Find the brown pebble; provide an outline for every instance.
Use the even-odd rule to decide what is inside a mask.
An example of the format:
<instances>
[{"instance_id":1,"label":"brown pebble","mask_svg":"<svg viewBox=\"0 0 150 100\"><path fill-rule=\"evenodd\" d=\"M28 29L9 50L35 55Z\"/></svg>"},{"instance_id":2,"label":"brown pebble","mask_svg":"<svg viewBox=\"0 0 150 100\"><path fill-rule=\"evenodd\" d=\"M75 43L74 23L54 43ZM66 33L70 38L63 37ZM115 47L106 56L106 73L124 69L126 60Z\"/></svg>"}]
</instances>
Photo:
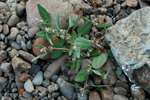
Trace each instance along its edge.
<instances>
[{"instance_id":1,"label":"brown pebble","mask_svg":"<svg viewBox=\"0 0 150 100\"><path fill-rule=\"evenodd\" d=\"M19 78L19 80L24 82L30 78L31 76L30 75L26 73L22 73Z\"/></svg>"},{"instance_id":2,"label":"brown pebble","mask_svg":"<svg viewBox=\"0 0 150 100\"><path fill-rule=\"evenodd\" d=\"M101 100L99 93L96 91L92 91L89 95L89 100Z\"/></svg>"}]
</instances>

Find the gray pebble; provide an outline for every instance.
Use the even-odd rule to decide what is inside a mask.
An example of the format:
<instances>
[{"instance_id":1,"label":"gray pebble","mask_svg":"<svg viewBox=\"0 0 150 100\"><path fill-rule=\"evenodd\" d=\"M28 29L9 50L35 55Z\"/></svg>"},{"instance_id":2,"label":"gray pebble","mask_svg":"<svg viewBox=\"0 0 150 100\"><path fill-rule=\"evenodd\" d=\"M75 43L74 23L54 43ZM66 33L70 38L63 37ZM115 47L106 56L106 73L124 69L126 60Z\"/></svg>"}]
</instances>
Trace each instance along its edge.
<instances>
[{"instance_id":1,"label":"gray pebble","mask_svg":"<svg viewBox=\"0 0 150 100\"><path fill-rule=\"evenodd\" d=\"M11 27L11 32L8 38L11 40L16 40L17 35L19 34L19 30L17 28L13 27L12 29Z\"/></svg>"},{"instance_id":2,"label":"gray pebble","mask_svg":"<svg viewBox=\"0 0 150 100\"><path fill-rule=\"evenodd\" d=\"M43 72L41 71L39 71L35 76L32 81L33 84L36 85L41 85L43 81Z\"/></svg>"},{"instance_id":3,"label":"gray pebble","mask_svg":"<svg viewBox=\"0 0 150 100\"><path fill-rule=\"evenodd\" d=\"M77 96L78 100L87 100L87 94L85 94L81 95L81 93L77 93ZM114 100L115 100L115 99L114 98Z\"/></svg>"},{"instance_id":4,"label":"gray pebble","mask_svg":"<svg viewBox=\"0 0 150 100\"><path fill-rule=\"evenodd\" d=\"M24 41L21 41L21 48L26 51L27 51L27 49L26 45Z\"/></svg>"},{"instance_id":5,"label":"gray pebble","mask_svg":"<svg viewBox=\"0 0 150 100\"><path fill-rule=\"evenodd\" d=\"M17 28L22 29L22 27L26 26L28 24L25 22L21 22L17 23Z\"/></svg>"},{"instance_id":6,"label":"gray pebble","mask_svg":"<svg viewBox=\"0 0 150 100\"><path fill-rule=\"evenodd\" d=\"M52 98L56 98L61 94L59 92L56 92L52 93Z\"/></svg>"},{"instance_id":7,"label":"gray pebble","mask_svg":"<svg viewBox=\"0 0 150 100\"><path fill-rule=\"evenodd\" d=\"M7 57L7 52L2 50L0 52L0 58L2 61L6 59Z\"/></svg>"},{"instance_id":8,"label":"gray pebble","mask_svg":"<svg viewBox=\"0 0 150 100\"><path fill-rule=\"evenodd\" d=\"M49 87L47 86L51 83L50 82L47 78L46 80L44 80L42 84L43 84L44 87Z\"/></svg>"},{"instance_id":9,"label":"gray pebble","mask_svg":"<svg viewBox=\"0 0 150 100\"><path fill-rule=\"evenodd\" d=\"M12 47L18 50L21 49L21 46L15 42L11 42L11 47Z\"/></svg>"},{"instance_id":10,"label":"gray pebble","mask_svg":"<svg viewBox=\"0 0 150 100\"><path fill-rule=\"evenodd\" d=\"M121 5L119 4L118 3L115 7L115 14L118 14L121 8Z\"/></svg>"},{"instance_id":11,"label":"gray pebble","mask_svg":"<svg viewBox=\"0 0 150 100\"><path fill-rule=\"evenodd\" d=\"M5 35L4 34L0 34L1 41L2 40L6 39L5 38Z\"/></svg>"},{"instance_id":12,"label":"gray pebble","mask_svg":"<svg viewBox=\"0 0 150 100\"><path fill-rule=\"evenodd\" d=\"M20 43L21 45L22 37L21 35L17 35L16 40L16 41L19 45Z\"/></svg>"},{"instance_id":13,"label":"gray pebble","mask_svg":"<svg viewBox=\"0 0 150 100\"><path fill-rule=\"evenodd\" d=\"M58 78L58 76L57 75L53 75L51 78L52 83L53 82L56 82Z\"/></svg>"},{"instance_id":14,"label":"gray pebble","mask_svg":"<svg viewBox=\"0 0 150 100\"><path fill-rule=\"evenodd\" d=\"M17 99L18 95L18 93L12 93L12 97L13 99Z\"/></svg>"},{"instance_id":15,"label":"gray pebble","mask_svg":"<svg viewBox=\"0 0 150 100\"><path fill-rule=\"evenodd\" d=\"M4 96L0 99L3 100L13 100L9 97L4 97Z\"/></svg>"},{"instance_id":16,"label":"gray pebble","mask_svg":"<svg viewBox=\"0 0 150 100\"><path fill-rule=\"evenodd\" d=\"M50 93L57 91L59 87L58 86L57 84L53 83L51 83L48 87L49 94Z\"/></svg>"},{"instance_id":17,"label":"gray pebble","mask_svg":"<svg viewBox=\"0 0 150 100\"><path fill-rule=\"evenodd\" d=\"M40 70L40 66L35 64L32 64L32 66L29 70L29 74L31 75L35 74Z\"/></svg>"},{"instance_id":18,"label":"gray pebble","mask_svg":"<svg viewBox=\"0 0 150 100\"><path fill-rule=\"evenodd\" d=\"M9 8L5 3L1 2L0 3L0 10L5 9L6 9L8 12Z\"/></svg>"},{"instance_id":19,"label":"gray pebble","mask_svg":"<svg viewBox=\"0 0 150 100\"><path fill-rule=\"evenodd\" d=\"M32 95L32 94L26 91L23 93L23 97L27 99L28 99L33 96Z\"/></svg>"},{"instance_id":20,"label":"gray pebble","mask_svg":"<svg viewBox=\"0 0 150 100\"><path fill-rule=\"evenodd\" d=\"M30 50L32 49L32 43L33 42L29 41L27 43L27 49Z\"/></svg>"},{"instance_id":21,"label":"gray pebble","mask_svg":"<svg viewBox=\"0 0 150 100\"><path fill-rule=\"evenodd\" d=\"M37 26L35 26L31 28L28 30L28 33L29 37L33 38L40 30L41 29Z\"/></svg>"},{"instance_id":22,"label":"gray pebble","mask_svg":"<svg viewBox=\"0 0 150 100\"><path fill-rule=\"evenodd\" d=\"M8 20L8 17L6 16L2 16L4 17L1 17L2 22L5 24L7 24Z\"/></svg>"},{"instance_id":23,"label":"gray pebble","mask_svg":"<svg viewBox=\"0 0 150 100\"><path fill-rule=\"evenodd\" d=\"M116 94L113 99L114 100L129 100L127 97L122 95Z\"/></svg>"},{"instance_id":24,"label":"gray pebble","mask_svg":"<svg viewBox=\"0 0 150 100\"><path fill-rule=\"evenodd\" d=\"M4 77L0 77L0 84L4 89L8 83L8 79Z\"/></svg>"},{"instance_id":25,"label":"gray pebble","mask_svg":"<svg viewBox=\"0 0 150 100\"><path fill-rule=\"evenodd\" d=\"M40 99L43 100L52 100L47 98L48 97L44 97Z\"/></svg>"},{"instance_id":26,"label":"gray pebble","mask_svg":"<svg viewBox=\"0 0 150 100\"><path fill-rule=\"evenodd\" d=\"M6 24L4 24L3 27L3 33L6 35L8 35L9 31L9 26Z\"/></svg>"},{"instance_id":27,"label":"gray pebble","mask_svg":"<svg viewBox=\"0 0 150 100\"><path fill-rule=\"evenodd\" d=\"M25 12L25 5L21 4L17 4L16 7L16 11L18 16L23 16Z\"/></svg>"},{"instance_id":28,"label":"gray pebble","mask_svg":"<svg viewBox=\"0 0 150 100\"><path fill-rule=\"evenodd\" d=\"M4 41L6 45L7 43L8 45L8 37L6 36Z\"/></svg>"},{"instance_id":29,"label":"gray pebble","mask_svg":"<svg viewBox=\"0 0 150 100\"><path fill-rule=\"evenodd\" d=\"M116 87L115 86L114 91L116 94L125 95L123 96L127 95L127 90L122 87Z\"/></svg>"},{"instance_id":30,"label":"gray pebble","mask_svg":"<svg viewBox=\"0 0 150 100\"><path fill-rule=\"evenodd\" d=\"M14 12L9 19L7 24L11 27L15 26L19 21L19 18Z\"/></svg>"},{"instance_id":31,"label":"gray pebble","mask_svg":"<svg viewBox=\"0 0 150 100\"><path fill-rule=\"evenodd\" d=\"M7 73L11 72L12 68L10 63L2 63L0 68L1 68L2 71Z\"/></svg>"},{"instance_id":32,"label":"gray pebble","mask_svg":"<svg viewBox=\"0 0 150 100\"><path fill-rule=\"evenodd\" d=\"M2 24L1 26L0 24L0 34L2 32L3 28Z\"/></svg>"}]
</instances>

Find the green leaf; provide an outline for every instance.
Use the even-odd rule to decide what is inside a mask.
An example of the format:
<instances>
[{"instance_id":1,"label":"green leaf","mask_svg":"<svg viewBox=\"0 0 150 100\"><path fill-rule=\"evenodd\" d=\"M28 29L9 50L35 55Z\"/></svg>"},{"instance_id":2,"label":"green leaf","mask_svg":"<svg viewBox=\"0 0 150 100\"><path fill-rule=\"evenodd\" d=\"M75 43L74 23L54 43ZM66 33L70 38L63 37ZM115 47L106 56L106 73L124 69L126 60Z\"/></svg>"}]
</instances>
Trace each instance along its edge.
<instances>
[{"instance_id":1,"label":"green leaf","mask_svg":"<svg viewBox=\"0 0 150 100\"><path fill-rule=\"evenodd\" d=\"M54 50L51 55L50 58L53 59L59 58L61 55L62 57L63 51L61 50Z\"/></svg>"},{"instance_id":2,"label":"green leaf","mask_svg":"<svg viewBox=\"0 0 150 100\"><path fill-rule=\"evenodd\" d=\"M99 50L93 50L91 53L92 58L93 57L98 55L102 52Z\"/></svg>"},{"instance_id":3,"label":"green leaf","mask_svg":"<svg viewBox=\"0 0 150 100\"><path fill-rule=\"evenodd\" d=\"M92 26L92 24L90 23L88 23L80 27L77 31L79 35L83 35L87 34L90 30Z\"/></svg>"},{"instance_id":4,"label":"green leaf","mask_svg":"<svg viewBox=\"0 0 150 100\"><path fill-rule=\"evenodd\" d=\"M69 51L69 55L70 57L73 53L73 50L71 48Z\"/></svg>"},{"instance_id":5,"label":"green leaf","mask_svg":"<svg viewBox=\"0 0 150 100\"><path fill-rule=\"evenodd\" d=\"M73 64L70 60L69 62L65 65L69 67L70 66Z\"/></svg>"},{"instance_id":6,"label":"green leaf","mask_svg":"<svg viewBox=\"0 0 150 100\"><path fill-rule=\"evenodd\" d=\"M72 32L74 31L78 23L78 21L80 17L79 15L76 19L75 23L73 27Z\"/></svg>"},{"instance_id":7,"label":"green leaf","mask_svg":"<svg viewBox=\"0 0 150 100\"><path fill-rule=\"evenodd\" d=\"M113 57L113 55L110 49L108 52L108 56L111 57Z\"/></svg>"},{"instance_id":8,"label":"green leaf","mask_svg":"<svg viewBox=\"0 0 150 100\"><path fill-rule=\"evenodd\" d=\"M116 73L119 75L123 74L122 73L122 71L121 67L117 67Z\"/></svg>"},{"instance_id":9,"label":"green leaf","mask_svg":"<svg viewBox=\"0 0 150 100\"><path fill-rule=\"evenodd\" d=\"M47 27L52 27L50 26L52 25L48 24L42 23L44 24L40 24L40 28L43 29L45 29Z\"/></svg>"},{"instance_id":10,"label":"green leaf","mask_svg":"<svg viewBox=\"0 0 150 100\"><path fill-rule=\"evenodd\" d=\"M45 8L43 8L40 4L36 5L38 6L38 10L41 17L44 21L50 22L51 21L51 17L49 13L47 12Z\"/></svg>"},{"instance_id":11,"label":"green leaf","mask_svg":"<svg viewBox=\"0 0 150 100\"><path fill-rule=\"evenodd\" d=\"M56 21L56 25L58 30L60 30L60 26L59 19L59 14L57 14Z\"/></svg>"},{"instance_id":12,"label":"green leaf","mask_svg":"<svg viewBox=\"0 0 150 100\"><path fill-rule=\"evenodd\" d=\"M99 24L95 26L102 28L106 28L112 26L109 24Z\"/></svg>"},{"instance_id":13,"label":"green leaf","mask_svg":"<svg viewBox=\"0 0 150 100\"><path fill-rule=\"evenodd\" d=\"M32 59L32 62L36 60L45 56L46 54L47 56L47 53L43 53L45 54L42 54Z\"/></svg>"},{"instance_id":14,"label":"green leaf","mask_svg":"<svg viewBox=\"0 0 150 100\"><path fill-rule=\"evenodd\" d=\"M53 45L52 41L47 32L46 31L46 35L47 39L51 45Z\"/></svg>"},{"instance_id":15,"label":"green leaf","mask_svg":"<svg viewBox=\"0 0 150 100\"><path fill-rule=\"evenodd\" d=\"M89 19L83 16L81 16L83 20L85 20L87 22L91 22L92 24L92 20Z\"/></svg>"},{"instance_id":16,"label":"green leaf","mask_svg":"<svg viewBox=\"0 0 150 100\"><path fill-rule=\"evenodd\" d=\"M80 48L77 48L77 50L75 50L74 55L74 57L79 58L80 58Z\"/></svg>"},{"instance_id":17,"label":"green leaf","mask_svg":"<svg viewBox=\"0 0 150 100\"><path fill-rule=\"evenodd\" d=\"M107 72L107 70L93 70L91 71L97 75L102 76L104 76Z\"/></svg>"},{"instance_id":18,"label":"green leaf","mask_svg":"<svg viewBox=\"0 0 150 100\"><path fill-rule=\"evenodd\" d=\"M102 67L105 63L107 61L108 55L106 53L102 53L102 54L98 56L93 58L92 63L93 68L98 69Z\"/></svg>"},{"instance_id":19,"label":"green leaf","mask_svg":"<svg viewBox=\"0 0 150 100\"><path fill-rule=\"evenodd\" d=\"M73 27L74 25L74 23L71 15L69 11L69 28Z\"/></svg>"},{"instance_id":20,"label":"green leaf","mask_svg":"<svg viewBox=\"0 0 150 100\"><path fill-rule=\"evenodd\" d=\"M77 61L74 61L71 66L71 69L75 68L77 63L75 62Z\"/></svg>"},{"instance_id":21,"label":"green leaf","mask_svg":"<svg viewBox=\"0 0 150 100\"><path fill-rule=\"evenodd\" d=\"M72 84L69 85L75 88L79 88L78 89L82 88L82 87Z\"/></svg>"},{"instance_id":22,"label":"green leaf","mask_svg":"<svg viewBox=\"0 0 150 100\"><path fill-rule=\"evenodd\" d=\"M82 50L86 50L92 46L92 44L86 39L82 37L77 37L77 40L76 38L75 43L77 46L78 47Z\"/></svg>"},{"instance_id":23,"label":"green leaf","mask_svg":"<svg viewBox=\"0 0 150 100\"><path fill-rule=\"evenodd\" d=\"M41 45L33 45L34 47L38 47L43 48L45 46Z\"/></svg>"},{"instance_id":24,"label":"green leaf","mask_svg":"<svg viewBox=\"0 0 150 100\"><path fill-rule=\"evenodd\" d=\"M70 37L70 42L74 42L76 40L77 36L76 32L73 32L71 39Z\"/></svg>"},{"instance_id":25,"label":"green leaf","mask_svg":"<svg viewBox=\"0 0 150 100\"><path fill-rule=\"evenodd\" d=\"M80 58L78 59L77 60L76 69L76 73L79 71L81 62L83 60Z\"/></svg>"},{"instance_id":26,"label":"green leaf","mask_svg":"<svg viewBox=\"0 0 150 100\"><path fill-rule=\"evenodd\" d=\"M53 47L59 47L59 48L63 46L65 42L63 39L58 39L55 43L54 41Z\"/></svg>"},{"instance_id":27,"label":"green leaf","mask_svg":"<svg viewBox=\"0 0 150 100\"><path fill-rule=\"evenodd\" d=\"M75 81L80 82L85 81L87 77L87 72L84 70L80 70L77 75L75 79Z\"/></svg>"},{"instance_id":28,"label":"green leaf","mask_svg":"<svg viewBox=\"0 0 150 100\"><path fill-rule=\"evenodd\" d=\"M37 33L37 37L38 36L42 38L47 40L46 31L41 31ZM48 34L48 37L52 39L52 34Z\"/></svg>"}]
</instances>

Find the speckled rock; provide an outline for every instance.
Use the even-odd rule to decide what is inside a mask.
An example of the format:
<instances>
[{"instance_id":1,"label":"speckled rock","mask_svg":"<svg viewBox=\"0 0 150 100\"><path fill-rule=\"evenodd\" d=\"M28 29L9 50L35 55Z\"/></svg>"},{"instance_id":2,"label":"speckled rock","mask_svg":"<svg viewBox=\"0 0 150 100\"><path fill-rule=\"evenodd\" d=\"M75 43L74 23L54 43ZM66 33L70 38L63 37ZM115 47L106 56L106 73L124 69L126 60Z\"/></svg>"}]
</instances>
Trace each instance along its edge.
<instances>
[{"instance_id":1,"label":"speckled rock","mask_svg":"<svg viewBox=\"0 0 150 100\"><path fill-rule=\"evenodd\" d=\"M11 72L12 68L10 63L2 63L0 67L0 69L4 72L8 73Z\"/></svg>"},{"instance_id":2,"label":"speckled rock","mask_svg":"<svg viewBox=\"0 0 150 100\"><path fill-rule=\"evenodd\" d=\"M131 93L134 99L139 100L145 100L146 96L144 91L141 87L136 85L137 84L133 84L130 89L131 89Z\"/></svg>"},{"instance_id":3,"label":"speckled rock","mask_svg":"<svg viewBox=\"0 0 150 100\"><path fill-rule=\"evenodd\" d=\"M149 51L150 51L149 43L150 39L150 24L150 20L149 16L150 12L150 7L146 7L136 11L131 14L126 18L119 21L113 26L107 29L107 31L105 35L105 38L109 45L116 60L124 72L128 77L131 82L133 82L142 87L150 93L150 81L149 83L150 77L150 55Z\"/></svg>"},{"instance_id":4,"label":"speckled rock","mask_svg":"<svg viewBox=\"0 0 150 100\"><path fill-rule=\"evenodd\" d=\"M137 7L138 3L138 0L126 0L128 6L131 7Z\"/></svg>"},{"instance_id":5,"label":"speckled rock","mask_svg":"<svg viewBox=\"0 0 150 100\"><path fill-rule=\"evenodd\" d=\"M51 15L52 19L51 22L53 26L56 26L56 22L54 21L57 19L55 19L57 15L57 13L59 13L60 23L61 28L67 28L68 24L68 2L64 2L63 0L43 0L45 1L41 0L29 0L26 5L27 19L28 25L32 26L37 25L37 23L35 19L36 18L40 18L40 16L38 12L37 5L37 3L41 4ZM69 7L71 14L74 20L75 22L75 20L78 15L82 15L83 14L83 10L86 10L86 8L90 8L90 6L86 4L81 0L70 0ZM83 24L84 22L81 18L79 21L79 25Z\"/></svg>"},{"instance_id":6,"label":"speckled rock","mask_svg":"<svg viewBox=\"0 0 150 100\"><path fill-rule=\"evenodd\" d=\"M89 100L101 100L99 93L96 91L92 91L89 95Z\"/></svg>"},{"instance_id":7,"label":"speckled rock","mask_svg":"<svg viewBox=\"0 0 150 100\"><path fill-rule=\"evenodd\" d=\"M37 62L37 61L36 59L33 63L32 60L34 57L35 59L35 56L29 53L22 50L19 50L19 54L25 59L29 62L36 64Z\"/></svg>"},{"instance_id":8,"label":"speckled rock","mask_svg":"<svg viewBox=\"0 0 150 100\"><path fill-rule=\"evenodd\" d=\"M52 82L48 87L49 94L50 93L51 93L58 90L59 89L58 85Z\"/></svg>"},{"instance_id":9,"label":"speckled rock","mask_svg":"<svg viewBox=\"0 0 150 100\"><path fill-rule=\"evenodd\" d=\"M26 62L20 58L18 57L14 57L12 60L12 65L14 70L26 70L31 68L31 67L30 63Z\"/></svg>"}]
</instances>

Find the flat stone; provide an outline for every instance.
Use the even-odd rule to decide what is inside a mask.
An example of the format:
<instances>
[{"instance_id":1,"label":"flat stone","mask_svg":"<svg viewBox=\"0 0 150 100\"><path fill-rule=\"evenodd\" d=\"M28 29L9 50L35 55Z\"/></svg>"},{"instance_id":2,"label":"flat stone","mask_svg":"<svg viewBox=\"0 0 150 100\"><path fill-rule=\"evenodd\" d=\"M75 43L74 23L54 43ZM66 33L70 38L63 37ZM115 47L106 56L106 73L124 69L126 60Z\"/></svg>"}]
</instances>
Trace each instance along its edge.
<instances>
[{"instance_id":1,"label":"flat stone","mask_svg":"<svg viewBox=\"0 0 150 100\"><path fill-rule=\"evenodd\" d=\"M44 73L44 77L45 79L49 79L54 75L58 74L60 70L61 66L61 62L62 64L66 59L68 56L68 54L64 54L64 55L52 62L48 67Z\"/></svg>"},{"instance_id":2,"label":"flat stone","mask_svg":"<svg viewBox=\"0 0 150 100\"><path fill-rule=\"evenodd\" d=\"M13 13L9 19L7 24L11 27L17 26L15 25L19 22L19 18L16 14L15 12L14 15Z\"/></svg>"},{"instance_id":3,"label":"flat stone","mask_svg":"<svg viewBox=\"0 0 150 100\"><path fill-rule=\"evenodd\" d=\"M18 57L14 57L12 60L12 65L14 70L27 70L31 68L31 65L27 62L26 62L20 58Z\"/></svg>"},{"instance_id":4,"label":"flat stone","mask_svg":"<svg viewBox=\"0 0 150 100\"><path fill-rule=\"evenodd\" d=\"M127 90L122 87L116 87L115 86L114 91L116 94L125 95L123 96L127 95Z\"/></svg>"},{"instance_id":5,"label":"flat stone","mask_svg":"<svg viewBox=\"0 0 150 100\"><path fill-rule=\"evenodd\" d=\"M45 1L41 0L29 0L26 5L27 19L28 25L31 26L37 25L37 23L36 18L41 19L37 8L37 4L39 4L45 8L46 8L46 10L51 14L51 18L52 20L51 19L52 26L56 27L56 22L55 22L57 14L58 13L59 13L59 17L60 25L61 28L67 28L68 24L68 2L66 2L62 0L43 0ZM74 19L76 19L78 15L82 15L83 14L83 10L89 7L90 7L90 6L86 4L81 0L70 0L69 7L70 11L74 21L76 20ZM81 25L85 22L81 19L79 19L79 25Z\"/></svg>"},{"instance_id":6,"label":"flat stone","mask_svg":"<svg viewBox=\"0 0 150 100\"><path fill-rule=\"evenodd\" d=\"M31 98L32 96L32 94L26 91L23 93L23 97L27 99Z\"/></svg>"},{"instance_id":7,"label":"flat stone","mask_svg":"<svg viewBox=\"0 0 150 100\"><path fill-rule=\"evenodd\" d=\"M32 60L33 58L34 60L35 56L29 53L22 50L19 50L19 54L25 59L29 62L32 63L36 64L37 62L37 61L36 59L33 63Z\"/></svg>"},{"instance_id":8,"label":"flat stone","mask_svg":"<svg viewBox=\"0 0 150 100\"><path fill-rule=\"evenodd\" d=\"M39 71L35 76L32 81L33 84L36 85L41 85L43 81L43 72L41 71Z\"/></svg>"},{"instance_id":9,"label":"flat stone","mask_svg":"<svg viewBox=\"0 0 150 100\"><path fill-rule=\"evenodd\" d=\"M8 79L4 77L0 77L0 87L1 85L4 89L5 87L8 83Z\"/></svg>"},{"instance_id":10,"label":"flat stone","mask_svg":"<svg viewBox=\"0 0 150 100\"><path fill-rule=\"evenodd\" d=\"M19 80L24 82L30 78L32 76L26 73L22 73L19 78Z\"/></svg>"},{"instance_id":11,"label":"flat stone","mask_svg":"<svg viewBox=\"0 0 150 100\"><path fill-rule=\"evenodd\" d=\"M136 7L138 4L138 0L126 0L128 6L131 7Z\"/></svg>"},{"instance_id":12,"label":"flat stone","mask_svg":"<svg viewBox=\"0 0 150 100\"><path fill-rule=\"evenodd\" d=\"M145 7L130 14L127 18L120 20L114 25L112 27L108 28L106 34L105 33L105 38L107 42L110 46L112 52L116 60L123 71L128 77L130 81L142 87L150 93L150 66L150 52L149 54L150 49L149 45L150 37L150 22L149 24L150 19L149 14L150 16L150 7Z\"/></svg>"},{"instance_id":13,"label":"flat stone","mask_svg":"<svg viewBox=\"0 0 150 100\"><path fill-rule=\"evenodd\" d=\"M73 95L74 91L74 88L70 86L70 84L66 81L60 78L58 78L56 83L58 84L59 88L60 91L62 95L64 95L67 99L71 99Z\"/></svg>"},{"instance_id":14,"label":"flat stone","mask_svg":"<svg viewBox=\"0 0 150 100\"><path fill-rule=\"evenodd\" d=\"M24 84L24 89L28 92L30 93L34 91L34 87L30 79L28 79Z\"/></svg>"},{"instance_id":15,"label":"flat stone","mask_svg":"<svg viewBox=\"0 0 150 100\"><path fill-rule=\"evenodd\" d=\"M6 35L8 35L9 31L9 26L6 24L4 24L3 27L3 33Z\"/></svg>"}]
</instances>

